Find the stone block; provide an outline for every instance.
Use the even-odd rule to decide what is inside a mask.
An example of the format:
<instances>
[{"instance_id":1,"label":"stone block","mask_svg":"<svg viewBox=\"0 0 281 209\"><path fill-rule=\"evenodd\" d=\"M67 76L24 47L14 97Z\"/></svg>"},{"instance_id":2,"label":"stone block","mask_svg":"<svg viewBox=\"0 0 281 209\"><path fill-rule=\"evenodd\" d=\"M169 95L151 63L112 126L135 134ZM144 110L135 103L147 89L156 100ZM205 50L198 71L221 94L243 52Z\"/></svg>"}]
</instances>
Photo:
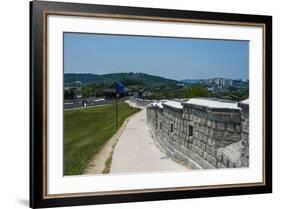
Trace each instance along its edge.
<instances>
[{"instance_id":1,"label":"stone block","mask_svg":"<svg viewBox=\"0 0 281 209\"><path fill-rule=\"evenodd\" d=\"M212 163L212 156L210 155L207 156L207 161L210 163Z\"/></svg>"},{"instance_id":2,"label":"stone block","mask_svg":"<svg viewBox=\"0 0 281 209\"><path fill-rule=\"evenodd\" d=\"M206 160L207 160L207 158L208 154L205 152L203 152L203 159Z\"/></svg>"},{"instance_id":3,"label":"stone block","mask_svg":"<svg viewBox=\"0 0 281 209\"><path fill-rule=\"evenodd\" d=\"M227 124L227 129L226 130L230 132L234 132L234 125L230 123Z\"/></svg>"},{"instance_id":4,"label":"stone block","mask_svg":"<svg viewBox=\"0 0 281 209\"><path fill-rule=\"evenodd\" d=\"M210 151L212 156L216 157L216 149L212 147L211 146Z\"/></svg>"},{"instance_id":5,"label":"stone block","mask_svg":"<svg viewBox=\"0 0 281 209\"><path fill-rule=\"evenodd\" d=\"M223 163L227 168L229 163L229 162L228 158L224 155L223 156Z\"/></svg>"},{"instance_id":6,"label":"stone block","mask_svg":"<svg viewBox=\"0 0 281 209\"><path fill-rule=\"evenodd\" d=\"M199 138L199 134L198 131L195 131L194 133L194 137L197 138Z\"/></svg>"},{"instance_id":7,"label":"stone block","mask_svg":"<svg viewBox=\"0 0 281 209\"><path fill-rule=\"evenodd\" d=\"M194 151L195 149L195 145L193 143L191 146L191 151L195 152Z\"/></svg>"},{"instance_id":8,"label":"stone block","mask_svg":"<svg viewBox=\"0 0 281 209\"><path fill-rule=\"evenodd\" d=\"M205 143L201 143L201 148L204 152L206 150L206 146Z\"/></svg>"},{"instance_id":9,"label":"stone block","mask_svg":"<svg viewBox=\"0 0 281 209\"><path fill-rule=\"evenodd\" d=\"M204 130L202 126L199 126L197 123L196 127L198 131L202 134L204 134Z\"/></svg>"},{"instance_id":10,"label":"stone block","mask_svg":"<svg viewBox=\"0 0 281 209\"><path fill-rule=\"evenodd\" d=\"M212 146L212 138L208 137L207 140L207 144L210 146Z\"/></svg>"},{"instance_id":11,"label":"stone block","mask_svg":"<svg viewBox=\"0 0 281 209\"><path fill-rule=\"evenodd\" d=\"M214 116L215 121L222 121L222 114L220 113L215 113Z\"/></svg>"},{"instance_id":12,"label":"stone block","mask_svg":"<svg viewBox=\"0 0 281 209\"><path fill-rule=\"evenodd\" d=\"M206 127L205 127L204 131L205 129L204 133L205 135L209 135L209 129L210 128Z\"/></svg>"},{"instance_id":13,"label":"stone block","mask_svg":"<svg viewBox=\"0 0 281 209\"><path fill-rule=\"evenodd\" d=\"M213 139L212 142L212 147L215 147L216 145L217 144L215 139Z\"/></svg>"},{"instance_id":14,"label":"stone block","mask_svg":"<svg viewBox=\"0 0 281 209\"><path fill-rule=\"evenodd\" d=\"M200 149L198 149L197 152L198 156L199 154L201 158L203 155L203 151Z\"/></svg>"},{"instance_id":15,"label":"stone block","mask_svg":"<svg viewBox=\"0 0 281 209\"><path fill-rule=\"evenodd\" d=\"M211 120L209 121L214 120L213 115L213 113L212 112L208 112L207 115L208 120Z\"/></svg>"},{"instance_id":16,"label":"stone block","mask_svg":"<svg viewBox=\"0 0 281 209\"><path fill-rule=\"evenodd\" d=\"M246 133L249 133L249 123L243 122L242 125L242 131Z\"/></svg>"},{"instance_id":17,"label":"stone block","mask_svg":"<svg viewBox=\"0 0 281 209\"><path fill-rule=\"evenodd\" d=\"M204 118L203 117L201 122L204 127L207 123L207 120Z\"/></svg>"},{"instance_id":18,"label":"stone block","mask_svg":"<svg viewBox=\"0 0 281 209\"><path fill-rule=\"evenodd\" d=\"M216 167L217 167L217 162L216 158L212 156L211 160L212 158L211 163L211 164Z\"/></svg>"},{"instance_id":19,"label":"stone block","mask_svg":"<svg viewBox=\"0 0 281 209\"><path fill-rule=\"evenodd\" d=\"M229 160L228 165L229 168L235 168L235 166L233 162Z\"/></svg>"},{"instance_id":20,"label":"stone block","mask_svg":"<svg viewBox=\"0 0 281 209\"><path fill-rule=\"evenodd\" d=\"M199 133L199 138L198 136L199 140L203 140L203 134L201 133Z\"/></svg>"},{"instance_id":21,"label":"stone block","mask_svg":"<svg viewBox=\"0 0 281 209\"><path fill-rule=\"evenodd\" d=\"M231 118L229 114L223 114L222 117L222 121L226 122L230 122Z\"/></svg>"},{"instance_id":22,"label":"stone block","mask_svg":"<svg viewBox=\"0 0 281 209\"><path fill-rule=\"evenodd\" d=\"M240 125L236 125L235 128L236 133L237 132L241 132L241 126Z\"/></svg>"},{"instance_id":23,"label":"stone block","mask_svg":"<svg viewBox=\"0 0 281 209\"><path fill-rule=\"evenodd\" d=\"M212 121L212 128L215 129L216 127L216 122Z\"/></svg>"},{"instance_id":24,"label":"stone block","mask_svg":"<svg viewBox=\"0 0 281 209\"><path fill-rule=\"evenodd\" d=\"M206 151L209 155L211 153L210 148L210 146L206 145Z\"/></svg>"},{"instance_id":25,"label":"stone block","mask_svg":"<svg viewBox=\"0 0 281 209\"><path fill-rule=\"evenodd\" d=\"M203 137L203 141L206 145L208 142L208 138L205 134Z\"/></svg>"},{"instance_id":26,"label":"stone block","mask_svg":"<svg viewBox=\"0 0 281 209\"><path fill-rule=\"evenodd\" d=\"M197 141L197 145L200 149L201 147L202 142L201 141Z\"/></svg>"},{"instance_id":27,"label":"stone block","mask_svg":"<svg viewBox=\"0 0 281 209\"><path fill-rule=\"evenodd\" d=\"M221 152L219 151L216 152L216 157L218 161L223 161L223 157Z\"/></svg>"},{"instance_id":28,"label":"stone block","mask_svg":"<svg viewBox=\"0 0 281 209\"><path fill-rule=\"evenodd\" d=\"M247 146L245 147L249 147L249 135L242 133L241 137L242 139L242 145Z\"/></svg>"},{"instance_id":29,"label":"stone block","mask_svg":"<svg viewBox=\"0 0 281 209\"><path fill-rule=\"evenodd\" d=\"M214 130L211 128L209 131L209 135L210 137L214 137Z\"/></svg>"},{"instance_id":30,"label":"stone block","mask_svg":"<svg viewBox=\"0 0 281 209\"><path fill-rule=\"evenodd\" d=\"M212 126L212 122L209 120L207 120L207 126L210 127Z\"/></svg>"},{"instance_id":31,"label":"stone block","mask_svg":"<svg viewBox=\"0 0 281 209\"><path fill-rule=\"evenodd\" d=\"M218 140L222 140L222 139L224 135L222 131L216 131L214 134L214 138Z\"/></svg>"},{"instance_id":32,"label":"stone block","mask_svg":"<svg viewBox=\"0 0 281 209\"><path fill-rule=\"evenodd\" d=\"M196 155L198 152L198 147L196 146L195 145L193 151Z\"/></svg>"},{"instance_id":33,"label":"stone block","mask_svg":"<svg viewBox=\"0 0 281 209\"><path fill-rule=\"evenodd\" d=\"M232 121L236 123L240 123L241 121L241 119L240 114L234 114L232 117Z\"/></svg>"},{"instance_id":34,"label":"stone block","mask_svg":"<svg viewBox=\"0 0 281 209\"><path fill-rule=\"evenodd\" d=\"M217 123L217 129L223 131L225 130L225 123L219 123L221 122Z\"/></svg>"},{"instance_id":35,"label":"stone block","mask_svg":"<svg viewBox=\"0 0 281 209\"><path fill-rule=\"evenodd\" d=\"M193 144L196 146L198 146L198 144L199 140L194 140Z\"/></svg>"}]
</instances>

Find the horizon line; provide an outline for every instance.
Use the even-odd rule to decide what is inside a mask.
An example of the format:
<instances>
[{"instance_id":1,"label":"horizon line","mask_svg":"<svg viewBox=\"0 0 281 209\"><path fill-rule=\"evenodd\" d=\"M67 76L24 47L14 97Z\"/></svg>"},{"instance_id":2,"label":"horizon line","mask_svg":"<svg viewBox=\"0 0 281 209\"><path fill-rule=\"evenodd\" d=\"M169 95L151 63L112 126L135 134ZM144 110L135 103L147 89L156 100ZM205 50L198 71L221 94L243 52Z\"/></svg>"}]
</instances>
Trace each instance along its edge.
<instances>
[{"instance_id":1,"label":"horizon line","mask_svg":"<svg viewBox=\"0 0 281 209\"><path fill-rule=\"evenodd\" d=\"M249 78L237 78L221 77L217 76L211 77L201 78L203 77L199 78L187 78L179 80L178 79L168 78L163 76L152 74L145 73L141 72L120 72L100 74L96 73L88 72L64 72L64 74L81 74L98 75L105 75L112 74L125 73L129 74L130 73L136 74L140 73L144 74L149 75L160 77L171 80L179 81L190 80L199 80L212 79L219 78L235 80L249 80Z\"/></svg>"}]
</instances>

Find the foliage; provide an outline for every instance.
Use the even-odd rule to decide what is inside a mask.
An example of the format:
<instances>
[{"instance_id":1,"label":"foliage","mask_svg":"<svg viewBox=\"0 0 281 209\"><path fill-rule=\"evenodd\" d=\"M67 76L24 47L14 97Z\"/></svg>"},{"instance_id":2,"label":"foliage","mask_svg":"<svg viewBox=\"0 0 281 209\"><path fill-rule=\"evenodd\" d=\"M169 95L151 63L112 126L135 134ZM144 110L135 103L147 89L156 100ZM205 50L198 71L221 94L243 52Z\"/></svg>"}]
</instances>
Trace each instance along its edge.
<instances>
[{"instance_id":1,"label":"foliage","mask_svg":"<svg viewBox=\"0 0 281 209\"><path fill-rule=\"evenodd\" d=\"M207 97L209 96L208 89L202 85L201 84L198 84L190 86L186 88L185 89L185 96L186 98L203 97Z\"/></svg>"},{"instance_id":2,"label":"foliage","mask_svg":"<svg viewBox=\"0 0 281 209\"><path fill-rule=\"evenodd\" d=\"M73 89L69 88L71 89L68 89L64 90L64 98L67 99L73 99L75 94Z\"/></svg>"},{"instance_id":3,"label":"foliage","mask_svg":"<svg viewBox=\"0 0 281 209\"><path fill-rule=\"evenodd\" d=\"M124 85L128 86L133 85L145 86L144 85L141 81L140 81L136 79L128 78L126 78L121 81Z\"/></svg>"},{"instance_id":4,"label":"foliage","mask_svg":"<svg viewBox=\"0 0 281 209\"><path fill-rule=\"evenodd\" d=\"M83 86L81 89L81 94L83 98L87 98L88 97L93 96L94 93L94 89L89 85L85 85L87 86Z\"/></svg>"},{"instance_id":5,"label":"foliage","mask_svg":"<svg viewBox=\"0 0 281 209\"><path fill-rule=\"evenodd\" d=\"M249 89L247 88L237 89L231 88L226 91L221 92L217 92L211 93L211 95L209 96L223 99L226 99L234 101L241 101L246 99L249 98Z\"/></svg>"},{"instance_id":6,"label":"foliage","mask_svg":"<svg viewBox=\"0 0 281 209\"><path fill-rule=\"evenodd\" d=\"M81 90L81 94L83 98L91 97L92 96L101 97L102 95L102 89L106 87L107 87L107 85L102 83L98 84L94 83L90 84L87 85L83 86L82 86Z\"/></svg>"},{"instance_id":7,"label":"foliage","mask_svg":"<svg viewBox=\"0 0 281 209\"><path fill-rule=\"evenodd\" d=\"M143 86L147 88L150 88L159 87L162 85L171 84L175 84L179 82L174 80L164 78L159 76L155 76L143 73L135 73L131 72L129 73L114 73L101 75L93 74L80 74L68 73L64 74L64 80L65 86L71 86L77 83L77 81L81 82L82 84L80 85L87 85L92 83L99 84L105 84L108 86L116 82L123 82L127 84L128 86L133 85Z\"/></svg>"},{"instance_id":8,"label":"foliage","mask_svg":"<svg viewBox=\"0 0 281 209\"><path fill-rule=\"evenodd\" d=\"M117 132L115 118L116 114L115 109L115 104L111 104L107 105L79 109L65 110L64 113L64 175L78 175L83 173L88 164L102 148L109 139ZM118 127L121 127L127 117L139 111L139 109L131 107L126 103L120 102L118 105L118 114L119 118L118 123Z\"/></svg>"},{"instance_id":9,"label":"foliage","mask_svg":"<svg viewBox=\"0 0 281 209\"><path fill-rule=\"evenodd\" d=\"M107 159L105 163L105 167L102 172L103 174L107 174L110 173L111 165L112 163L113 151L111 151L110 155Z\"/></svg>"},{"instance_id":10,"label":"foliage","mask_svg":"<svg viewBox=\"0 0 281 209\"><path fill-rule=\"evenodd\" d=\"M126 78L121 81L121 82L131 90L135 92L142 91L140 90L144 89L145 85L140 81L136 79Z\"/></svg>"}]
</instances>

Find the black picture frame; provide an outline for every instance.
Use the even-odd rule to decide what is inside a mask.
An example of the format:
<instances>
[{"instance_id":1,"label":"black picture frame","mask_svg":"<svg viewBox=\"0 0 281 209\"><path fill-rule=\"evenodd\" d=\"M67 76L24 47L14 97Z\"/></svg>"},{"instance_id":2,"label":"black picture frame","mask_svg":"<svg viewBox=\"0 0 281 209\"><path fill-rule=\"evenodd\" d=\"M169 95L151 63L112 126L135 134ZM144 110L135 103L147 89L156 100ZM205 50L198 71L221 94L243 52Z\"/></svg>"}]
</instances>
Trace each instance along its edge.
<instances>
[{"instance_id":1,"label":"black picture frame","mask_svg":"<svg viewBox=\"0 0 281 209\"><path fill-rule=\"evenodd\" d=\"M162 9L133 7L113 6L87 4L34 1L30 3L30 207L37 208L64 206L72 206L94 204L116 203L129 202L192 198L252 194L268 193L272 193L272 16L221 13ZM45 151L46 141L46 132L47 128L46 123L46 96L47 88L45 72L46 61L44 58L46 55L46 47L44 44L46 30L45 17L49 14L59 14L78 16L85 13L90 14L105 14L119 16L125 16L128 18L138 19L142 17L147 19L154 18L158 18L162 21L169 21L175 19L179 21L187 19L206 22L223 24L226 23L259 24L263 25L265 30L264 55L264 67L265 71L263 79L264 83L264 127L265 146L264 149L264 184L219 187L175 190L142 192L94 195L58 196L46 197L46 172L44 168L46 165Z\"/></svg>"}]
</instances>

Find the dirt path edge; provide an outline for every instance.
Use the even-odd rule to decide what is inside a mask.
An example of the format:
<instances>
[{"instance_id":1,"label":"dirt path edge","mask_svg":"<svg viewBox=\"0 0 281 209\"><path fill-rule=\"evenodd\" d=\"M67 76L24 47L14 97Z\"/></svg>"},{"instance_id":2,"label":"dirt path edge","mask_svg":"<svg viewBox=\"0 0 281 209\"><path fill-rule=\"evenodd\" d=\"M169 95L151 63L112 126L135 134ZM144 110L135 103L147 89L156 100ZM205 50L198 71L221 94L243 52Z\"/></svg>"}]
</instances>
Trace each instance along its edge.
<instances>
[{"instance_id":1,"label":"dirt path edge","mask_svg":"<svg viewBox=\"0 0 281 209\"><path fill-rule=\"evenodd\" d=\"M110 156L111 155L118 140L123 131L127 125L129 121L135 114L133 114L125 120L125 121L121 127L114 135L103 147L95 157L88 165L83 174L84 175L98 174L102 174L106 166L106 161Z\"/></svg>"}]
</instances>

